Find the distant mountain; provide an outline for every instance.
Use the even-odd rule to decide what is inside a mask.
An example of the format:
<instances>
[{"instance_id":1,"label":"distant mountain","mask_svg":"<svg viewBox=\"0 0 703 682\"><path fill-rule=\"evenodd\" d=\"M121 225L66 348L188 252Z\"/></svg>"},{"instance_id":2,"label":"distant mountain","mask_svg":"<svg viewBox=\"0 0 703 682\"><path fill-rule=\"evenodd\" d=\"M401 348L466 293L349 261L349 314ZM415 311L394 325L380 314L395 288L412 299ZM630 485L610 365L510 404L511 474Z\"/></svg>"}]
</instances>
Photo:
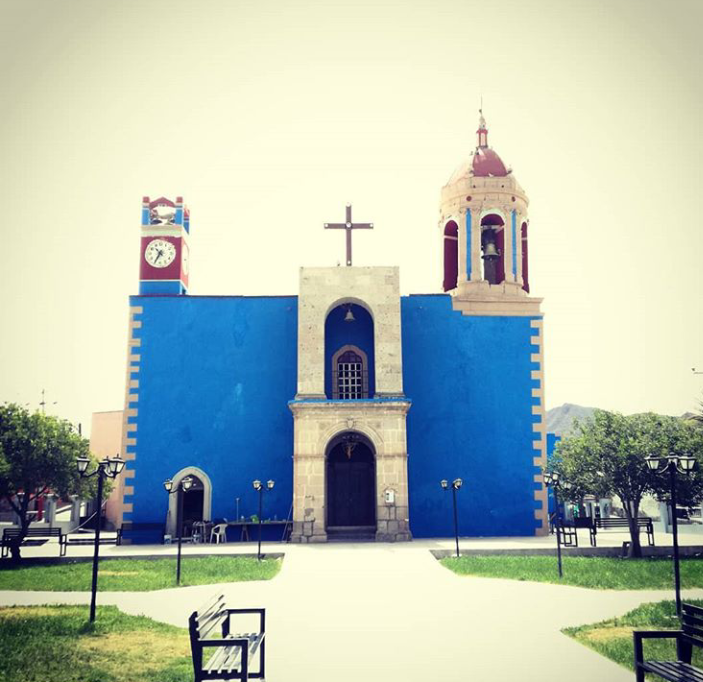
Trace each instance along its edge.
<instances>
[{"instance_id":1,"label":"distant mountain","mask_svg":"<svg viewBox=\"0 0 703 682\"><path fill-rule=\"evenodd\" d=\"M566 436L570 434L573 427L574 418L583 421L593 415L595 408L566 403L558 407L550 409L546 413L546 429L548 433L554 433L560 436Z\"/></svg>"},{"instance_id":2,"label":"distant mountain","mask_svg":"<svg viewBox=\"0 0 703 682\"><path fill-rule=\"evenodd\" d=\"M560 436L569 436L573 428L573 421L577 419L582 422L592 416L596 408L588 407L567 403L551 409L546 412L546 429L548 433L554 433ZM695 416L694 413L687 412L679 418L686 420L690 419Z\"/></svg>"}]
</instances>

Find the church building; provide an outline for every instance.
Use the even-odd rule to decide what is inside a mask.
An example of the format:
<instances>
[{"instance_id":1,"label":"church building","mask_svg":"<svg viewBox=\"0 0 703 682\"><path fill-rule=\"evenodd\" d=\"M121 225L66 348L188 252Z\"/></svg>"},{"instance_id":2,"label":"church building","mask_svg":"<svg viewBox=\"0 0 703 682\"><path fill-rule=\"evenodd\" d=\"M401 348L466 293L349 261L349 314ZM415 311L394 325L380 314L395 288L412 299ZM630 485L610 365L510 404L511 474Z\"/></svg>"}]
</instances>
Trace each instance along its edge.
<instances>
[{"instance_id":1,"label":"church building","mask_svg":"<svg viewBox=\"0 0 703 682\"><path fill-rule=\"evenodd\" d=\"M187 522L248 518L258 513L259 495L251 483L256 480L275 482L263 492L264 519L292 521L291 541L303 543L355 538L392 541L453 536L452 500L439 481L461 478L464 486L456 493L460 536L527 536L547 533L547 496L539 475L546 460L542 300L530 296L528 261L528 199L512 172L488 144L488 130L481 114L475 151L452 175L441 191L438 239L442 240L443 268L436 293L400 296L398 267L367 267L352 265L352 232L373 225L354 223L350 205L344 223L324 225L347 233L347 266L301 268L297 296L189 296L189 213L181 197L142 200L139 296L130 296L129 341L122 455L127 460L122 491L122 522L163 523L175 531L176 495L167 495L162 482L191 476L195 484L184 496L184 514Z\"/></svg>"}]
</instances>

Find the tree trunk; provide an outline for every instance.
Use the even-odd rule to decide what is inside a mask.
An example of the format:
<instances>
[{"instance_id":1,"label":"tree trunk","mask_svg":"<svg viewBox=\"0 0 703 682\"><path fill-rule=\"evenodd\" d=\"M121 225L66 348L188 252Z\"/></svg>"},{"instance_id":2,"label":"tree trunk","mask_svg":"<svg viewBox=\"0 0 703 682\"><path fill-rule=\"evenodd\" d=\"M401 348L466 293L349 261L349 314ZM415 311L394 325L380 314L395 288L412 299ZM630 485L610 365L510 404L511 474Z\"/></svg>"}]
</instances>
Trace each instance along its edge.
<instances>
[{"instance_id":1,"label":"tree trunk","mask_svg":"<svg viewBox=\"0 0 703 682\"><path fill-rule=\"evenodd\" d=\"M20 533L17 537L13 539L10 545L10 551L12 564L16 566L20 564L21 560L21 545L26 536L29 526L28 513L28 502L26 505L23 499L20 509L19 519L20 521Z\"/></svg>"},{"instance_id":2,"label":"tree trunk","mask_svg":"<svg viewBox=\"0 0 703 682\"><path fill-rule=\"evenodd\" d=\"M632 503L628 502L623 505L628 522L631 539L627 557L630 558L642 558L642 550L640 542L640 533L637 525L637 521L639 509L639 503Z\"/></svg>"}]
</instances>

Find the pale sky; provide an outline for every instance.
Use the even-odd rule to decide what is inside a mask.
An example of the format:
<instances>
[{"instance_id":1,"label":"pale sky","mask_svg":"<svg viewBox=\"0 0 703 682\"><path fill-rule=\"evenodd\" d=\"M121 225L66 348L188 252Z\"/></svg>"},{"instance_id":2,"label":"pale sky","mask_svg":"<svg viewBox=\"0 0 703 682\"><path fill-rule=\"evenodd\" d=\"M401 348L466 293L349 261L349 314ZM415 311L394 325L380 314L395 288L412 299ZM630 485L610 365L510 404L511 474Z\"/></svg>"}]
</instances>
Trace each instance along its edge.
<instances>
[{"instance_id":1,"label":"pale sky","mask_svg":"<svg viewBox=\"0 0 703 682\"><path fill-rule=\"evenodd\" d=\"M129 294L138 293L141 196L182 195L191 210L191 294L296 294L299 266L331 266L344 259L344 236L321 225L342 220L345 202L353 203L355 220L375 223L375 229L354 235L354 265L400 265L402 294L440 291L439 190L474 147L481 95L491 144L513 171L530 198L530 276L533 295L544 297L547 407L569 402L628 412L651 410L674 415L694 408L702 390L703 353L701 188L703 75L700 33L703 5L699 0L537 0L400 2L154 1L0 0L0 196L2 200L0 400L38 405L45 387L49 411L89 427L91 412L123 408Z\"/></svg>"}]
</instances>

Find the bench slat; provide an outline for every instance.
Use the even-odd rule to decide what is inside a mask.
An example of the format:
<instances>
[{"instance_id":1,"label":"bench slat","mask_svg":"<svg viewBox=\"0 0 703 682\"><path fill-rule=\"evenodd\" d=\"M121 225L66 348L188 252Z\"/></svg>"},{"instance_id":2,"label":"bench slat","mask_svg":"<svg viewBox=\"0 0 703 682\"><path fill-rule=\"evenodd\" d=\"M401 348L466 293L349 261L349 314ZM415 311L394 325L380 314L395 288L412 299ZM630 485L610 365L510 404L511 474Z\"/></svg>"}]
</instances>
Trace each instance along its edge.
<instances>
[{"instance_id":1,"label":"bench slat","mask_svg":"<svg viewBox=\"0 0 703 682\"><path fill-rule=\"evenodd\" d=\"M212 631L223 623L228 616L224 604L219 604L219 611L212 611L204 617L200 617L196 618L196 626L200 639L206 639Z\"/></svg>"},{"instance_id":2,"label":"bench slat","mask_svg":"<svg viewBox=\"0 0 703 682\"><path fill-rule=\"evenodd\" d=\"M644 663L642 667L647 671L651 672L673 682L703 682L703 671L690 664L679 662L649 660Z\"/></svg>"},{"instance_id":3,"label":"bench slat","mask_svg":"<svg viewBox=\"0 0 703 682\"><path fill-rule=\"evenodd\" d=\"M231 672L240 668L241 664L241 659L242 647L238 645L227 645L228 639L247 639L249 642L248 654L250 660L254 657L264 639L264 633L243 633L223 640L223 647L216 649L215 653L203 667L208 672Z\"/></svg>"},{"instance_id":4,"label":"bench slat","mask_svg":"<svg viewBox=\"0 0 703 682\"><path fill-rule=\"evenodd\" d=\"M700 617L703 617L703 608L692 604L683 603L682 606L684 612L689 612Z\"/></svg>"},{"instance_id":5,"label":"bench slat","mask_svg":"<svg viewBox=\"0 0 703 682\"><path fill-rule=\"evenodd\" d=\"M608 518L604 519L595 519L595 525L600 528L619 527L629 527L629 523L627 519L613 518ZM637 523L638 527L649 527L652 523L651 518L646 517L637 517Z\"/></svg>"},{"instance_id":6,"label":"bench slat","mask_svg":"<svg viewBox=\"0 0 703 682\"><path fill-rule=\"evenodd\" d=\"M198 617L206 614L213 609L218 601L224 601L224 594L217 594L213 597L212 597L199 608L197 610L195 613Z\"/></svg>"},{"instance_id":7,"label":"bench slat","mask_svg":"<svg viewBox=\"0 0 703 682\"><path fill-rule=\"evenodd\" d=\"M214 653L207 662L203 666L204 670L209 673L217 672L220 673L223 671L223 665L229 656L235 656L237 667L241 654L241 647L237 646L224 646L215 649Z\"/></svg>"},{"instance_id":8,"label":"bench slat","mask_svg":"<svg viewBox=\"0 0 703 682\"><path fill-rule=\"evenodd\" d=\"M44 529L36 528L29 528L26 533L25 537L61 537L63 531L59 528L48 528ZM20 529L10 528L5 528L3 531L3 539L8 538L17 538L20 534Z\"/></svg>"}]
</instances>

